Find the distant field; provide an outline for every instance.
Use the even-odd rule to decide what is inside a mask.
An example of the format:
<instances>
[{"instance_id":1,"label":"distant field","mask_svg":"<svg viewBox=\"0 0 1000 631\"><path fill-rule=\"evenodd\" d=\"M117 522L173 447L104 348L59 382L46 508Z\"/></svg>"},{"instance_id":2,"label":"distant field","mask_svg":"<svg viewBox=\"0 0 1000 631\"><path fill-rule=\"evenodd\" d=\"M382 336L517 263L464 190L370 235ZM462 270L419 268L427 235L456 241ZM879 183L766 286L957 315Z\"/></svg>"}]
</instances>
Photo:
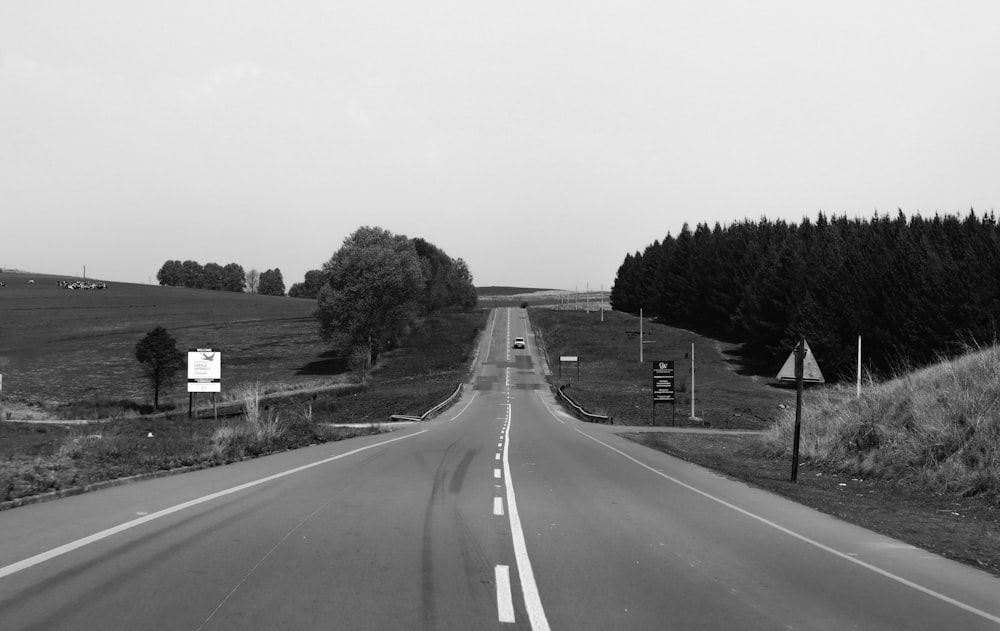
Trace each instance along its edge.
<instances>
[{"instance_id":1,"label":"distant field","mask_svg":"<svg viewBox=\"0 0 1000 631\"><path fill-rule=\"evenodd\" d=\"M320 339L311 313L315 302L311 300L112 282L105 290L70 290L59 287L56 280L76 278L4 273L0 278L7 285L0 288L0 371L3 375L4 399L70 401L91 397L149 399L149 388L142 379L134 355L135 344L152 328L163 325L177 340L182 351L190 347L220 348L223 354L223 388L256 379L263 381L305 382L329 375L339 368ZM166 398L186 398L186 384L180 381Z\"/></svg>"},{"instance_id":2,"label":"distant field","mask_svg":"<svg viewBox=\"0 0 1000 631\"><path fill-rule=\"evenodd\" d=\"M559 291L559 290L535 288L525 288L505 286L489 286L485 287L476 287L477 294L480 298L498 296L509 296L518 294L522 294L540 292Z\"/></svg>"},{"instance_id":3,"label":"distant field","mask_svg":"<svg viewBox=\"0 0 1000 631\"><path fill-rule=\"evenodd\" d=\"M556 289L523 288L503 286L504 287L487 287L477 288L477 292L481 306L491 308L527 305L533 307L551 307L568 310L583 310L598 311L603 301L605 310L610 310L609 297L609 292L591 291L587 292Z\"/></svg>"}]
</instances>

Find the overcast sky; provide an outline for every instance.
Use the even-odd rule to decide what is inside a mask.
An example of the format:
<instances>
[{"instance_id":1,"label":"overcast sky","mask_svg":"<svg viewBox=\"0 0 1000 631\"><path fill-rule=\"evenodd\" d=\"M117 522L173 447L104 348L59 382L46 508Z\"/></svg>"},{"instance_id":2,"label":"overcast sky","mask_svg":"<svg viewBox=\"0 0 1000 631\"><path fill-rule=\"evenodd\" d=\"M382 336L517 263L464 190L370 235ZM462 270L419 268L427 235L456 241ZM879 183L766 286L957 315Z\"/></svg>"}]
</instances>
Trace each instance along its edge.
<instances>
[{"instance_id":1,"label":"overcast sky","mask_svg":"<svg viewBox=\"0 0 1000 631\"><path fill-rule=\"evenodd\" d=\"M350 233L364 224L427 240L468 263L477 285L609 289L624 256L683 226L769 217L798 222L817 213L869 217L876 213L962 214L1000 209L1000 1L843 1L546 2L259 0L67 0L0 3L0 265L41 273L74 274L121 282L148 282L167 259L240 264L249 269L281 268L287 288L327 260Z\"/></svg>"}]
</instances>

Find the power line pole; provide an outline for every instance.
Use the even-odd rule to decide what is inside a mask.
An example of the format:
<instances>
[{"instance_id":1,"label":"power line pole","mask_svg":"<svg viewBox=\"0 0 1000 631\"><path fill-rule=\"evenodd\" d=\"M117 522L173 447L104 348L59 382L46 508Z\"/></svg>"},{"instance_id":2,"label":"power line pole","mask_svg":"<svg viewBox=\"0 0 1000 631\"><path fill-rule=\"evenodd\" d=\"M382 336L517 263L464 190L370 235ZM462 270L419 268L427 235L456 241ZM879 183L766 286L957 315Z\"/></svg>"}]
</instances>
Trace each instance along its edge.
<instances>
[{"instance_id":1,"label":"power line pole","mask_svg":"<svg viewBox=\"0 0 1000 631\"><path fill-rule=\"evenodd\" d=\"M691 404L691 410L690 419L693 420L696 418L695 413L695 349L693 341L691 347L691 359L690 363L691 377L691 392L690 396Z\"/></svg>"},{"instance_id":2,"label":"power line pole","mask_svg":"<svg viewBox=\"0 0 1000 631\"><path fill-rule=\"evenodd\" d=\"M639 324L640 329L639 334L639 359L640 365L643 361L643 327L642 329L643 311L640 307Z\"/></svg>"}]
</instances>

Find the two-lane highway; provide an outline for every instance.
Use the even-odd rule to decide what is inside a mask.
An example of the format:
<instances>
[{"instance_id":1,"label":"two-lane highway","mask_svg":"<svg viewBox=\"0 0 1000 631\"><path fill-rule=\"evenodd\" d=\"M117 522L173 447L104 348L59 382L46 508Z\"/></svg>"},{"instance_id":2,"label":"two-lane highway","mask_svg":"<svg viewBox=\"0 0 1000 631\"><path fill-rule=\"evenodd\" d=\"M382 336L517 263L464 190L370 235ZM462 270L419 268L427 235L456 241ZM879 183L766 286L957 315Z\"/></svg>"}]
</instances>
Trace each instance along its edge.
<instances>
[{"instance_id":1,"label":"two-lane highway","mask_svg":"<svg viewBox=\"0 0 1000 631\"><path fill-rule=\"evenodd\" d=\"M464 396L438 419L389 433L298 450L226 467L143 482L0 513L0 627L4 629L844 629L1000 629L1000 581L988 575L860 529L624 440L607 427L583 424L558 409L545 383L525 309L495 309ZM527 338L527 349L511 349L515 336Z\"/></svg>"}]
</instances>

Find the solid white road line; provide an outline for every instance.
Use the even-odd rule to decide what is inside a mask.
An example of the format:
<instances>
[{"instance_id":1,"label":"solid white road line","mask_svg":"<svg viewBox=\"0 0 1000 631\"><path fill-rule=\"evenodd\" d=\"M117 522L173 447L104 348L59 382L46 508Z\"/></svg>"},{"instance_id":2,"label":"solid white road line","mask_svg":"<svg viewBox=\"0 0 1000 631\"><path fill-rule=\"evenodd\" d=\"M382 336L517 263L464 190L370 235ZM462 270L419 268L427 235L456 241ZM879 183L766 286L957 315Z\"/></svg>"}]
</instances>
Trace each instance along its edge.
<instances>
[{"instance_id":1,"label":"solid white road line","mask_svg":"<svg viewBox=\"0 0 1000 631\"><path fill-rule=\"evenodd\" d=\"M512 597L510 578L509 571L509 566L503 565L497 565L495 569L495 580L497 592L498 618L500 623L515 623L515 615Z\"/></svg>"},{"instance_id":2,"label":"solid white road line","mask_svg":"<svg viewBox=\"0 0 1000 631\"><path fill-rule=\"evenodd\" d=\"M12 564L0 568L0 578L8 576L120 533L165 516L272 481L350 456L370 449L417 436L429 430L422 430L413 434L390 439L282 472L207 495L158 511L71 542Z\"/></svg>"},{"instance_id":3,"label":"solid white road line","mask_svg":"<svg viewBox=\"0 0 1000 631\"><path fill-rule=\"evenodd\" d=\"M464 413L469 407L476 397L479 392L473 392L469 400L463 408L458 413L451 417L448 421L453 421L457 419L464 414Z\"/></svg>"},{"instance_id":4,"label":"solid white road line","mask_svg":"<svg viewBox=\"0 0 1000 631\"><path fill-rule=\"evenodd\" d=\"M506 361L510 362L511 354L511 349L510 326L510 310L509 306L506 310L507 324L506 353Z\"/></svg>"},{"instance_id":5,"label":"solid white road line","mask_svg":"<svg viewBox=\"0 0 1000 631\"><path fill-rule=\"evenodd\" d=\"M505 432L504 449L504 471L506 482L507 508L518 573L521 585L524 603L529 617L530 625L533 631L548 631L549 627L534 577L517 508L514 489L510 473L509 454L509 423ZM507 404L508 416L510 418L510 404Z\"/></svg>"},{"instance_id":6,"label":"solid white road line","mask_svg":"<svg viewBox=\"0 0 1000 631\"><path fill-rule=\"evenodd\" d=\"M489 358L489 354L491 349L492 341L495 328L498 311L494 309L493 314L493 317L488 338L486 353L484 357L482 365L483 367L483 371L485 371L485 367L487 362Z\"/></svg>"},{"instance_id":7,"label":"solid white road line","mask_svg":"<svg viewBox=\"0 0 1000 631\"><path fill-rule=\"evenodd\" d=\"M575 431L650 471L676 484L759 522L812 546L867 569L889 579L990 621L1000 624L1000 617L979 609L858 559L805 536L719 498L664 473L644 463L616 448L574 427Z\"/></svg>"},{"instance_id":8,"label":"solid white road line","mask_svg":"<svg viewBox=\"0 0 1000 631\"><path fill-rule=\"evenodd\" d=\"M559 416L552 409L545 400L541 393L539 393L539 397L543 405L550 414L560 423L565 425L565 421L559 418Z\"/></svg>"}]
</instances>

